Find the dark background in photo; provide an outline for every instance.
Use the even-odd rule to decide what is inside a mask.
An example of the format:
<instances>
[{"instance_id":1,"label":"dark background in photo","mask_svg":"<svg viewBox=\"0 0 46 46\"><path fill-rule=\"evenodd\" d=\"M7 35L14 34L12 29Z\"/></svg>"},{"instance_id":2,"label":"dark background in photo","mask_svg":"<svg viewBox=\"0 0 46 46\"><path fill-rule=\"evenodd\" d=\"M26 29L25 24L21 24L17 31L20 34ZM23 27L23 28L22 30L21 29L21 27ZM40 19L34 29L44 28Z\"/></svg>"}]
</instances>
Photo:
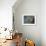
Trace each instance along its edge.
<instances>
[{"instance_id":1,"label":"dark background in photo","mask_svg":"<svg viewBox=\"0 0 46 46\"><path fill-rule=\"evenodd\" d=\"M35 16L24 16L24 24L35 24Z\"/></svg>"}]
</instances>

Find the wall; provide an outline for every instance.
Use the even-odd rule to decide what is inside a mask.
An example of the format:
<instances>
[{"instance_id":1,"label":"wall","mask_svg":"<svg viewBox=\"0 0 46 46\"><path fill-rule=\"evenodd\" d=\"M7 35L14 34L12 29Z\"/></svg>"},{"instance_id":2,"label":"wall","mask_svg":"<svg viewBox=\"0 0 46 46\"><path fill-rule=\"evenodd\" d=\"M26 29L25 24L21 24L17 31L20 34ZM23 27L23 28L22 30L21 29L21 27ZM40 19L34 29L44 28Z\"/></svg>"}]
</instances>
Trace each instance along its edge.
<instances>
[{"instance_id":1,"label":"wall","mask_svg":"<svg viewBox=\"0 0 46 46\"><path fill-rule=\"evenodd\" d=\"M39 0L24 0L20 3L21 4L16 7L18 8L14 7L13 6L14 15L15 19L14 17L15 21L15 29L19 31L17 32L22 32L23 34L24 39L27 39L25 38L29 39L34 40L36 45L37 46L41 46L41 22L40 24L41 20L40 22L41 16L41 1ZM35 16L36 16L36 25L25 25L27 26L23 25L22 24L22 17L25 13L26 15L29 14L30 15L31 14ZM14 6L15 6L15 5L14 4Z\"/></svg>"},{"instance_id":2,"label":"wall","mask_svg":"<svg viewBox=\"0 0 46 46\"><path fill-rule=\"evenodd\" d=\"M0 0L0 27L6 27L10 29L12 28L12 8L13 4L17 1L15 0Z\"/></svg>"},{"instance_id":3,"label":"wall","mask_svg":"<svg viewBox=\"0 0 46 46\"><path fill-rule=\"evenodd\" d=\"M46 46L46 0L42 0L41 3L41 34L42 46Z\"/></svg>"}]
</instances>

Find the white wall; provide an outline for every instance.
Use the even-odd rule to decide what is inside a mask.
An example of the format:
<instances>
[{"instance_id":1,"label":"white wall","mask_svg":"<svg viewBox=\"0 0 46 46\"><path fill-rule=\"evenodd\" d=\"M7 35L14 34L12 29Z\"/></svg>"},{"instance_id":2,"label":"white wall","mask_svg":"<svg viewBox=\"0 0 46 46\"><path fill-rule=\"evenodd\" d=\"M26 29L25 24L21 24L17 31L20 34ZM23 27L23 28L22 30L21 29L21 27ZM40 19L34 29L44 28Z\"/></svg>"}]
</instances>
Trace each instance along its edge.
<instances>
[{"instance_id":1,"label":"white wall","mask_svg":"<svg viewBox=\"0 0 46 46\"><path fill-rule=\"evenodd\" d=\"M42 42L42 46L46 46L46 0L42 0L41 3L41 37L42 39L41 38Z\"/></svg>"},{"instance_id":2,"label":"white wall","mask_svg":"<svg viewBox=\"0 0 46 46\"><path fill-rule=\"evenodd\" d=\"M17 0L0 0L0 27L6 27L10 29L12 28L12 7L16 1Z\"/></svg>"},{"instance_id":3,"label":"white wall","mask_svg":"<svg viewBox=\"0 0 46 46\"><path fill-rule=\"evenodd\" d=\"M14 10L14 16L15 16L15 27L18 30L18 32L22 32L25 39L27 37L28 39L31 39L35 41L36 46L41 46L41 23L40 23L40 19L41 19L41 1L40 0L23 0L23 2L22 3L20 3L20 5L17 8L16 7L14 7L13 11ZM36 16L36 25L28 25L28 26L24 26L24 25L22 25L22 17L25 13L26 15L29 14L29 15L31 14L33 15ZM15 5L14 6L15 6ZM16 8L16 9L15 9Z\"/></svg>"}]
</instances>

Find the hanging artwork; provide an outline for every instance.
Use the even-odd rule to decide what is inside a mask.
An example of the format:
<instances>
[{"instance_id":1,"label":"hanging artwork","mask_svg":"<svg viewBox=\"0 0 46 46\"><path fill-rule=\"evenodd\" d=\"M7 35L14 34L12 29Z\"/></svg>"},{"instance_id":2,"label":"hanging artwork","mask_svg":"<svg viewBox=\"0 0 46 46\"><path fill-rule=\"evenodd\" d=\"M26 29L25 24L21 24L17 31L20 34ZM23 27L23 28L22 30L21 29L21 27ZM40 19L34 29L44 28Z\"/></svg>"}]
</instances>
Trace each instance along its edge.
<instances>
[{"instance_id":1,"label":"hanging artwork","mask_svg":"<svg viewBox=\"0 0 46 46\"><path fill-rule=\"evenodd\" d=\"M36 23L36 16L32 15L26 15L22 16L22 24L25 25L35 25Z\"/></svg>"}]
</instances>

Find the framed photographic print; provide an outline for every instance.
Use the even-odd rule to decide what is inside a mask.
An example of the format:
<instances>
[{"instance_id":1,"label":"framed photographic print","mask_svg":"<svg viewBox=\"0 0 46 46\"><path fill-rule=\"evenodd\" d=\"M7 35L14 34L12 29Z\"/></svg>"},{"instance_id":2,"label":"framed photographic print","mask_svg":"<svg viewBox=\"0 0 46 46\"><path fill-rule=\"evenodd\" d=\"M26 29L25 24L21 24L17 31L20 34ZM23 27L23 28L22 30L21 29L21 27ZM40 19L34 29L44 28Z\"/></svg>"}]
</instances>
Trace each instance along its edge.
<instances>
[{"instance_id":1,"label":"framed photographic print","mask_svg":"<svg viewBox=\"0 0 46 46\"><path fill-rule=\"evenodd\" d=\"M32 15L23 15L22 18L22 24L25 25L35 25L36 23L36 16Z\"/></svg>"}]
</instances>

